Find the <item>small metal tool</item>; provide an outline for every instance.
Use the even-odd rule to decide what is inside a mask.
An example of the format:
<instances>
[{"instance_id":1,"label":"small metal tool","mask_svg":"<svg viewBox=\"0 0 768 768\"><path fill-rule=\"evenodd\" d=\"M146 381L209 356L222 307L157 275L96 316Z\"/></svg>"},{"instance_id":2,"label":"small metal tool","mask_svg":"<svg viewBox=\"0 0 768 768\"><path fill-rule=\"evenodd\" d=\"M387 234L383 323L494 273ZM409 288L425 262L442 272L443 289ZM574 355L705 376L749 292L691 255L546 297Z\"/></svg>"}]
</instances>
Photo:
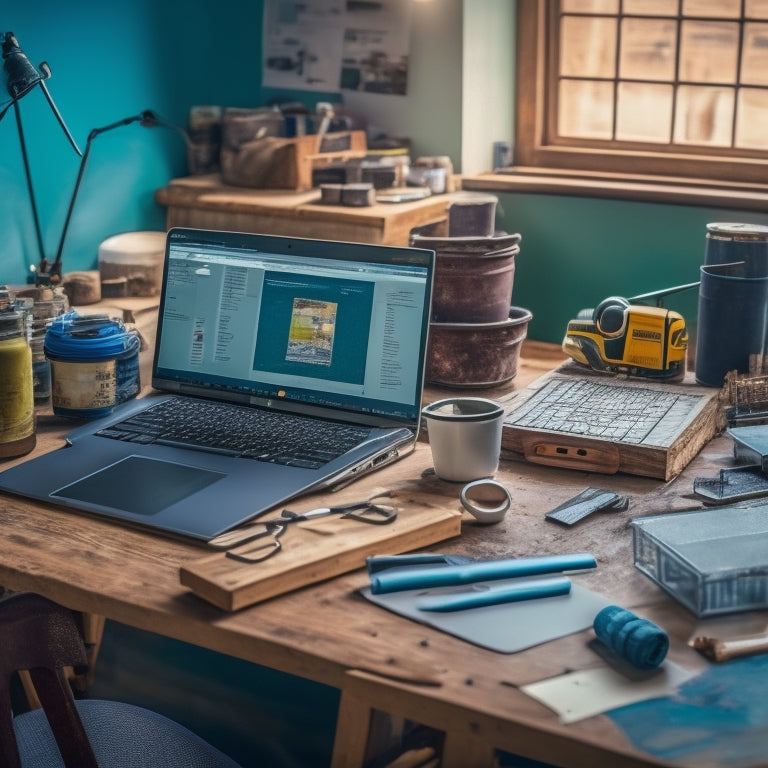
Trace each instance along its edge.
<instances>
[{"instance_id":1,"label":"small metal tool","mask_svg":"<svg viewBox=\"0 0 768 768\"><path fill-rule=\"evenodd\" d=\"M628 498L616 493L596 488L587 488L579 494L550 511L546 513L545 518L568 526L573 525L596 511L610 511L617 512L627 509L629 502Z\"/></svg>"},{"instance_id":2,"label":"small metal tool","mask_svg":"<svg viewBox=\"0 0 768 768\"><path fill-rule=\"evenodd\" d=\"M335 514L339 514L344 518L351 519L370 524L383 525L393 523L397 516L397 510L394 506L377 502L380 496L365 500L337 506L316 508L303 513L296 513L289 510L283 510L282 517L264 522L266 524L304 521Z\"/></svg>"},{"instance_id":3,"label":"small metal tool","mask_svg":"<svg viewBox=\"0 0 768 768\"><path fill-rule=\"evenodd\" d=\"M391 497L391 494L385 493L363 500L337 506L315 508L303 513L297 513L287 509L283 510L280 517L257 521L252 524L227 532L210 540L207 544L216 549L228 549L268 535L273 535L276 528L284 529L287 524L296 522L305 521L336 514L342 517L369 524L384 525L394 522L397 516L397 508L389 504L384 504L379 501Z\"/></svg>"}]
</instances>

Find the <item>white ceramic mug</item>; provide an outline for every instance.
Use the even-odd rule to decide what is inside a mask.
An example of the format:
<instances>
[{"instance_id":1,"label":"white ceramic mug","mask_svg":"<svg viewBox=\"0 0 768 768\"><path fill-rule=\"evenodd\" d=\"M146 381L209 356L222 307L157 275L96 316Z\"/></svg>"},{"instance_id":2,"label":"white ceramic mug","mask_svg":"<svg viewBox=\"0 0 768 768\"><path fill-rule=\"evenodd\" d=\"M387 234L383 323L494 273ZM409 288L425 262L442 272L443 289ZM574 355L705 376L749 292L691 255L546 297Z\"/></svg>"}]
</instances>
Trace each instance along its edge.
<instances>
[{"instance_id":1,"label":"white ceramic mug","mask_svg":"<svg viewBox=\"0 0 768 768\"><path fill-rule=\"evenodd\" d=\"M504 410L500 405L489 399L468 397L456 397L436 401L424 407L422 413L426 423L436 475L442 479L457 482L466 482L493 476L498 467L500 453Z\"/></svg>"}]
</instances>

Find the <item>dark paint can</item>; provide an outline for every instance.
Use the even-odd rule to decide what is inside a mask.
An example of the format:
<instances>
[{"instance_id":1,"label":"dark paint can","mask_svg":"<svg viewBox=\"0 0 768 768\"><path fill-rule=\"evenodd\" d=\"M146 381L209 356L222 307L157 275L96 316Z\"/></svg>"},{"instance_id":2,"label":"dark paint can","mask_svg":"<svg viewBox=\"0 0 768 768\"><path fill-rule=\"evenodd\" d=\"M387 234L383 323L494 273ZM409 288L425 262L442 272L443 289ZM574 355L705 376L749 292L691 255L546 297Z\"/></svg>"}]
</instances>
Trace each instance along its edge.
<instances>
[{"instance_id":1,"label":"dark paint can","mask_svg":"<svg viewBox=\"0 0 768 768\"><path fill-rule=\"evenodd\" d=\"M768 226L742 223L709 223L707 228L705 258L704 265L725 264L744 261L744 277L768 277Z\"/></svg>"},{"instance_id":2,"label":"dark paint can","mask_svg":"<svg viewBox=\"0 0 768 768\"><path fill-rule=\"evenodd\" d=\"M718 387L723 385L727 372L734 370L740 373L749 373L751 355L765 355L768 321L768 276L757 277L749 276L745 262L740 261L735 263L705 265L701 267L701 280L699 290L698 320L695 373L697 383L707 386Z\"/></svg>"}]
</instances>

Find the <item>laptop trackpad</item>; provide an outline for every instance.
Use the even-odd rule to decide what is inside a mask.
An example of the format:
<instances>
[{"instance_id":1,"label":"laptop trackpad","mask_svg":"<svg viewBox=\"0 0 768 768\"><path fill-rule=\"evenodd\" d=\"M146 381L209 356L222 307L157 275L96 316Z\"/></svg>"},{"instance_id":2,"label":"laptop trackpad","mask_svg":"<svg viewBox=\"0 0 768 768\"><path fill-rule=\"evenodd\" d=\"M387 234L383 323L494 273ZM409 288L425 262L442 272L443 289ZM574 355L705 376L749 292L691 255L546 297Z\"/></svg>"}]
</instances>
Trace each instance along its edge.
<instances>
[{"instance_id":1,"label":"laptop trackpad","mask_svg":"<svg viewBox=\"0 0 768 768\"><path fill-rule=\"evenodd\" d=\"M111 507L135 514L151 516L227 475L222 473L139 456L130 456L51 493L52 497L65 498L102 507Z\"/></svg>"}]
</instances>

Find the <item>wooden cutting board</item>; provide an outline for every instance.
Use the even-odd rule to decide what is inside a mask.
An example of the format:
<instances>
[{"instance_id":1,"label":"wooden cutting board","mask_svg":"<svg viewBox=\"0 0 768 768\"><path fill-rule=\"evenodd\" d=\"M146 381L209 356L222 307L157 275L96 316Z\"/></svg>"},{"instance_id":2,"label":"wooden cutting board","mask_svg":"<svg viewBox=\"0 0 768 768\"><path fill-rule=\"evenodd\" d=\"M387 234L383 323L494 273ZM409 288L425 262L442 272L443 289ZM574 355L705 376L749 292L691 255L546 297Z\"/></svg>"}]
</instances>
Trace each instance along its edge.
<instances>
[{"instance_id":1,"label":"wooden cutting board","mask_svg":"<svg viewBox=\"0 0 768 768\"><path fill-rule=\"evenodd\" d=\"M455 501L448 499L441 505L435 503L435 497L413 490L395 490L387 502L398 508L397 520L387 525L372 525L334 515L288 525L280 540L281 550L268 559L254 563L241 562L219 551L185 564L180 568L180 582L200 597L222 609L233 611L310 584L318 582L364 566L368 556L401 553L415 550L461 534L461 513ZM232 554L245 553L268 542L265 537L229 550ZM360 499L359 490L356 495L334 495L333 503L342 504ZM297 512L303 512L317 505L306 499L303 505L295 503L290 508ZM375 489L374 494L385 490Z\"/></svg>"}]
</instances>

